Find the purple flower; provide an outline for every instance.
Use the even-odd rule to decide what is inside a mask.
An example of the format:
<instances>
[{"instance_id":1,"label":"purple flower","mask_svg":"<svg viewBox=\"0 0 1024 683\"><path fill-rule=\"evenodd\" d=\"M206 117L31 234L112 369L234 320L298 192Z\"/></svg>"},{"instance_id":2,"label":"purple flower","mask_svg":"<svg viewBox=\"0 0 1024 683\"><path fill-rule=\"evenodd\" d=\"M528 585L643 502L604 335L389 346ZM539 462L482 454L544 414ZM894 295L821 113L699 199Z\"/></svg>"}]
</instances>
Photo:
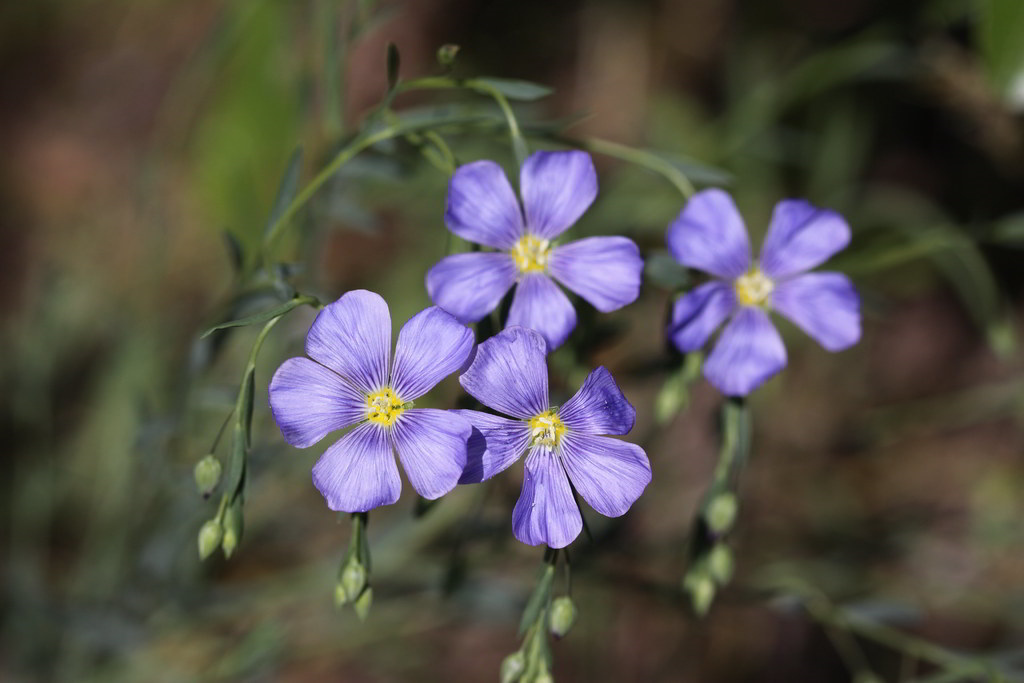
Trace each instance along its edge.
<instances>
[{"instance_id":1,"label":"purple flower","mask_svg":"<svg viewBox=\"0 0 1024 683\"><path fill-rule=\"evenodd\" d=\"M445 219L450 231L463 238L498 251L460 253L443 259L426 274L426 287L433 301L465 323L478 321L496 308L509 289L517 285L506 325L520 325L541 332L550 351L562 344L576 325L576 313L567 296L556 285L553 278L603 312L607 313L633 302L639 294L643 264L634 241L620 236L592 237L557 246L552 242L579 219L597 195L597 176L589 155L580 151L536 152L523 163L519 179L525 215L501 167L493 161L478 161L459 167L450 181Z\"/></svg>"},{"instance_id":2,"label":"purple flower","mask_svg":"<svg viewBox=\"0 0 1024 683\"><path fill-rule=\"evenodd\" d=\"M723 190L709 189L695 195L668 229L667 242L674 257L685 266L705 271L718 278L696 288L676 301L668 334L680 351L689 352L701 348L718 326L731 317L704 366L704 374L711 383L727 395L746 395L787 365L786 349L767 312L775 310L797 325L829 351L840 351L855 344L861 335L859 297L847 276L833 272L806 273L848 245L851 231L843 218L833 211L816 208L804 200L786 199L776 205L758 262L751 261L751 250L745 226L732 199Z\"/></svg>"},{"instance_id":3,"label":"purple flower","mask_svg":"<svg viewBox=\"0 0 1024 683\"><path fill-rule=\"evenodd\" d=\"M471 421L475 429L469 443L468 461L459 483L479 482L500 473L527 452L523 490L513 512L514 535L525 544L562 548L576 538L582 527L582 519L569 482L597 512L610 517L623 515L651 481L651 468L643 448L602 434L626 435L632 428L636 414L605 367L596 368L588 377L578 392L560 408L549 405L545 341L536 331L514 325L478 346L473 363L459 379L463 387L483 404L514 419L473 411L457 411Z\"/></svg>"},{"instance_id":4,"label":"purple flower","mask_svg":"<svg viewBox=\"0 0 1024 683\"><path fill-rule=\"evenodd\" d=\"M323 309L313 323L306 338L306 357L292 358L282 364L271 379L269 395L273 415L288 443L299 448L311 446L333 431L357 425L327 449L312 470L313 481L333 511L360 512L396 502L402 487L394 456L396 452L414 489L423 497L434 500L454 488L464 468L471 424L452 411L412 408L412 403L444 378L464 365L473 347L473 333L451 315L434 306L414 315L399 332L393 367L389 370L391 322L388 306L378 294L363 290L351 291Z\"/></svg>"}]
</instances>

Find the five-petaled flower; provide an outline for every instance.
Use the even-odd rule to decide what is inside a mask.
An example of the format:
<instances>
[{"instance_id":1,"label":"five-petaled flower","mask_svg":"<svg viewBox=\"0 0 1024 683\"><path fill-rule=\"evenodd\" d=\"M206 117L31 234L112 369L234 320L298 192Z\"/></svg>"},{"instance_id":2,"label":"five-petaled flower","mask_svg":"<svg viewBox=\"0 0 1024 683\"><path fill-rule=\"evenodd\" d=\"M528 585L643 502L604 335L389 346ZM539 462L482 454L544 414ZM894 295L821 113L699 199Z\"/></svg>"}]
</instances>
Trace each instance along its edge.
<instances>
[{"instance_id":1,"label":"five-petaled flower","mask_svg":"<svg viewBox=\"0 0 1024 683\"><path fill-rule=\"evenodd\" d=\"M860 300L849 278L837 272L806 273L848 245L851 231L843 218L833 211L816 208L804 200L786 199L777 204L757 262L752 262L747 230L732 199L722 190L712 189L695 194L668 229L667 242L674 257L683 265L704 271L718 278L696 288L676 301L668 334L680 351L689 352L701 348L719 325L732 316L703 367L706 378L726 395L744 396L785 367L788 358L783 343L767 312L778 311L832 352L853 346L861 337Z\"/></svg>"},{"instance_id":2,"label":"five-petaled flower","mask_svg":"<svg viewBox=\"0 0 1024 683\"><path fill-rule=\"evenodd\" d=\"M562 344L576 325L576 312L553 278L603 312L609 312L633 302L639 294L643 265L636 243L621 236L592 237L557 246L552 242L579 219L597 195L597 175L588 153L578 151L536 152L525 160L519 175L523 209L499 164L485 159L459 167L450 181L445 219L450 230L458 236L497 251L461 253L444 258L427 273L426 286L432 301L466 323L478 321L497 307L510 288L516 286L506 325L518 325L540 331L550 351Z\"/></svg>"},{"instance_id":3,"label":"five-petaled flower","mask_svg":"<svg viewBox=\"0 0 1024 683\"><path fill-rule=\"evenodd\" d=\"M411 403L465 363L474 346L472 332L444 310L432 306L409 319L398 335L393 367L389 370L391 320L388 306L379 295L363 290L351 291L323 309L313 323L306 338L306 357L292 358L283 363L270 381L269 396L273 414L288 444L302 448L311 446L333 431L358 425L326 450L313 469L313 481L333 511L360 512L396 502L402 487L395 459L396 452L414 489L425 498L435 499L453 489L462 474L472 428L469 422L452 411L413 408Z\"/></svg>"},{"instance_id":4,"label":"five-petaled flower","mask_svg":"<svg viewBox=\"0 0 1024 683\"><path fill-rule=\"evenodd\" d=\"M561 407L550 406L544 340L536 331L514 325L479 345L473 362L459 380L463 387L481 403L514 419L470 410L456 411L473 423L466 468L459 483L475 483L496 475L527 453L523 490L513 512L514 533L522 543L562 548L575 539L582 527L582 517L569 482L596 511L610 517L623 515L638 498L652 478L648 458L641 447L602 434L628 434L634 423L636 413L604 366L592 371L578 392Z\"/></svg>"}]
</instances>

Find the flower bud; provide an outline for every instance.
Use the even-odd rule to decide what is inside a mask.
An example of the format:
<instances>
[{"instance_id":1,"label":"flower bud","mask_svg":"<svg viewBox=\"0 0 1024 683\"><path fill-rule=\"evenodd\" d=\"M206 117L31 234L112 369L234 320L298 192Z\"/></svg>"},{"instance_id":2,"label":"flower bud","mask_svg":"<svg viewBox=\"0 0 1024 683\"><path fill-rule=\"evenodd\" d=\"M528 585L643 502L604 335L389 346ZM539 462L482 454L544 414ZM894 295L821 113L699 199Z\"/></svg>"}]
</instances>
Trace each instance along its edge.
<instances>
[{"instance_id":1,"label":"flower bud","mask_svg":"<svg viewBox=\"0 0 1024 683\"><path fill-rule=\"evenodd\" d=\"M439 64L444 67L448 67L452 66L460 47L454 44L444 44L437 50L436 57Z\"/></svg>"},{"instance_id":2,"label":"flower bud","mask_svg":"<svg viewBox=\"0 0 1024 683\"><path fill-rule=\"evenodd\" d=\"M719 585L723 585L727 583L731 580L734 565L732 553L726 545L719 543L712 548L707 557L707 564L708 570L711 576Z\"/></svg>"},{"instance_id":3,"label":"flower bud","mask_svg":"<svg viewBox=\"0 0 1024 683\"><path fill-rule=\"evenodd\" d=\"M355 601L353 607L358 617L361 621L365 621L369 613L373 598L373 592L372 587L367 587Z\"/></svg>"},{"instance_id":4,"label":"flower bud","mask_svg":"<svg viewBox=\"0 0 1024 683\"><path fill-rule=\"evenodd\" d=\"M695 613L699 616L703 616L707 614L715 595L716 590L714 583L710 577L702 571L695 571L688 574L684 580L684 587L690 595L692 607Z\"/></svg>"},{"instance_id":5,"label":"flower bud","mask_svg":"<svg viewBox=\"0 0 1024 683\"><path fill-rule=\"evenodd\" d=\"M715 496L706 508L705 516L710 530L717 535L723 534L731 528L736 518L738 510L738 502L736 496L730 492L724 492Z\"/></svg>"},{"instance_id":6,"label":"flower bud","mask_svg":"<svg viewBox=\"0 0 1024 683\"><path fill-rule=\"evenodd\" d=\"M547 667L546 662L542 659L540 662L539 670L536 676L533 680L533 683L554 683L554 680Z\"/></svg>"},{"instance_id":7,"label":"flower bud","mask_svg":"<svg viewBox=\"0 0 1024 683\"><path fill-rule=\"evenodd\" d=\"M211 519L204 523L198 534L198 551L201 560L204 560L221 545L223 532L221 526L216 519Z\"/></svg>"},{"instance_id":8,"label":"flower bud","mask_svg":"<svg viewBox=\"0 0 1024 683\"><path fill-rule=\"evenodd\" d=\"M569 631L575 622L577 615L577 611L573 602L569 596L560 596L553 601L550 612L549 623L550 631L553 636L557 638L564 637Z\"/></svg>"},{"instance_id":9,"label":"flower bud","mask_svg":"<svg viewBox=\"0 0 1024 683\"><path fill-rule=\"evenodd\" d=\"M356 601L366 585L367 577L367 572L361 563L354 556L344 567L339 581L342 589L348 601Z\"/></svg>"},{"instance_id":10,"label":"flower bud","mask_svg":"<svg viewBox=\"0 0 1024 683\"><path fill-rule=\"evenodd\" d=\"M223 527L224 525L223 539L221 545L226 558L230 558L237 546L242 536L243 524L243 520L240 501L236 501L229 506L225 512Z\"/></svg>"},{"instance_id":11,"label":"flower bud","mask_svg":"<svg viewBox=\"0 0 1024 683\"><path fill-rule=\"evenodd\" d=\"M194 469L194 477L198 492L205 498L208 498L219 483L222 475L222 467L220 462L211 453L198 461Z\"/></svg>"},{"instance_id":12,"label":"flower bud","mask_svg":"<svg viewBox=\"0 0 1024 683\"><path fill-rule=\"evenodd\" d=\"M507 656L502 662L500 668L500 679L501 683L513 683L519 680L523 673L526 665L525 656L521 650Z\"/></svg>"},{"instance_id":13,"label":"flower bud","mask_svg":"<svg viewBox=\"0 0 1024 683\"><path fill-rule=\"evenodd\" d=\"M348 599L340 580L335 585L333 597L335 608L339 608L347 603Z\"/></svg>"}]
</instances>

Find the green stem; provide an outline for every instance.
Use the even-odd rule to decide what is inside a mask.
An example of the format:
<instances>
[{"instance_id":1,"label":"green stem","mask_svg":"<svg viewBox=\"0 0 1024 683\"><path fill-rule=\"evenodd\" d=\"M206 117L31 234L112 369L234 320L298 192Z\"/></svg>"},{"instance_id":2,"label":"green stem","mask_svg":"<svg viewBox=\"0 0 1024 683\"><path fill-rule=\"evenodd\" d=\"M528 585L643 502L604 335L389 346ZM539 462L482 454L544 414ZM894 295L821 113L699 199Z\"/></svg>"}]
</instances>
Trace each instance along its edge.
<instances>
[{"instance_id":1,"label":"green stem","mask_svg":"<svg viewBox=\"0 0 1024 683\"><path fill-rule=\"evenodd\" d=\"M665 160L646 151L617 143L597 138L586 138L578 140L566 140L587 150L622 160L642 167L662 176L676 187L679 192L686 198L690 197L697 191L692 183L681 171Z\"/></svg>"}]
</instances>

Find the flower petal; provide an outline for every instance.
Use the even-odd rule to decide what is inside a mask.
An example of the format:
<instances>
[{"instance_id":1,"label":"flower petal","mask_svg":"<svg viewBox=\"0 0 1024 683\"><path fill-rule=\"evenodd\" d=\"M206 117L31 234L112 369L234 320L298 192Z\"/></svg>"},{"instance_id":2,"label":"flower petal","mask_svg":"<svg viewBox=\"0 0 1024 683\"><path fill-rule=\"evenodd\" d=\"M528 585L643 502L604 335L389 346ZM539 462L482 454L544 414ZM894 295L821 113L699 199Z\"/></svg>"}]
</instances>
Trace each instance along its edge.
<instances>
[{"instance_id":1,"label":"flower petal","mask_svg":"<svg viewBox=\"0 0 1024 683\"><path fill-rule=\"evenodd\" d=\"M524 233L521 211L514 192L502 168L494 161L482 160L460 166L454 173L449 184L445 221L451 231L466 240L495 248L510 249Z\"/></svg>"},{"instance_id":2,"label":"flower petal","mask_svg":"<svg viewBox=\"0 0 1024 683\"><path fill-rule=\"evenodd\" d=\"M498 252L469 252L449 256L441 260L428 271L426 278L427 291L433 302L465 323L476 322L498 306L502 298L516 282L517 271L514 260L509 254Z\"/></svg>"},{"instance_id":3,"label":"flower petal","mask_svg":"<svg viewBox=\"0 0 1024 683\"><path fill-rule=\"evenodd\" d=\"M558 416L569 429L587 434L626 434L633 428L636 414L634 407L628 402L608 370L602 366L591 372L575 395L562 405L558 412Z\"/></svg>"},{"instance_id":4,"label":"flower petal","mask_svg":"<svg viewBox=\"0 0 1024 683\"><path fill-rule=\"evenodd\" d=\"M848 348L859 341L861 334L860 301L852 282L843 274L833 272L807 273L778 284L772 295L772 307L796 324L829 351L838 351Z\"/></svg>"},{"instance_id":5,"label":"flower petal","mask_svg":"<svg viewBox=\"0 0 1024 683\"><path fill-rule=\"evenodd\" d=\"M393 453L385 429L377 424L368 422L358 426L326 450L312 469L313 483L325 498L331 510L347 512L365 512L380 506L392 504L398 500L401 490L401 481Z\"/></svg>"},{"instance_id":6,"label":"flower petal","mask_svg":"<svg viewBox=\"0 0 1024 683\"><path fill-rule=\"evenodd\" d=\"M725 329L704 365L704 376L716 387L725 394L731 396L744 396L785 367L787 360L786 352L781 338L765 311L752 307L742 307Z\"/></svg>"},{"instance_id":7,"label":"flower petal","mask_svg":"<svg viewBox=\"0 0 1024 683\"><path fill-rule=\"evenodd\" d=\"M433 500L452 490L458 482L466 464L467 443L472 431L472 425L464 418L451 411L431 409L411 409L403 412L390 429L395 449L412 486L422 497Z\"/></svg>"},{"instance_id":8,"label":"flower petal","mask_svg":"<svg viewBox=\"0 0 1024 683\"><path fill-rule=\"evenodd\" d=\"M384 299L377 294L364 290L355 290L347 293L323 309L314 320L306 339L306 352L313 359L333 370L369 394L387 383L391 338L391 323L389 309Z\"/></svg>"},{"instance_id":9,"label":"flower petal","mask_svg":"<svg viewBox=\"0 0 1024 683\"><path fill-rule=\"evenodd\" d=\"M567 476L557 456L548 447L539 446L532 449L526 461L523 488L513 512L513 525L516 538L525 544L532 545L545 544L552 548L561 548L566 546L578 536L582 528L582 517L571 490Z\"/></svg>"},{"instance_id":10,"label":"flower petal","mask_svg":"<svg viewBox=\"0 0 1024 683\"><path fill-rule=\"evenodd\" d=\"M472 364L458 379L464 389L483 404L502 413L526 420L546 411L549 405L548 392L548 379L544 339L534 330L516 326L507 328L478 346Z\"/></svg>"},{"instance_id":11,"label":"flower petal","mask_svg":"<svg viewBox=\"0 0 1024 683\"><path fill-rule=\"evenodd\" d=\"M576 314L572 304L564 293L548 276L538 273L525 274L517 286L509 312L507 326L517 325L535 330L543 336L547 343L547 351L554 350L564 342L576 325Z\"/></svg>"},{"instance_id":12,"label":"flower petal","mask_svg":"<svg viewBox=\"0 0 1024 683\"><path fill-rule=\"evenodd\" d=\"M532 154L525 160L520 173L520 186L526 217L527 231L544 239L552 239L563 232L577 221L594 200L597 194L597 175L589 153L577 150L563 151L542 151Z\"/></svg>"},{"instance_id":13,"label":"flower petal","mask_svg":"<svg viewBox=\"0 0 1024 683\"><path fill-rule=\"evenodd\" d=\"M761 250L760 265L765 274L776 279L791 276L816 267L847 246L851 237L850 227L837 212L818 208L803 200L788 199L778 202L774 209L771 223Z\"/></svg>"},{"instance_id":14,"label":"flower petal","mask_svg":"<svg viewBox=\"0 0 1024 683\"><path fill-rule=\"evenodd\" d=\"M453 316L434 305L415 315L402 327L397 341L391 385L398 397L404 401L416 400L443 379L463 366L473 348L474 338L472 331Z\"/></svg>"},{"instance_id":15,"label":"flower petal","mask_svg":"<svg viewBox=\"0 0 1024 683\"><path fill-rule=\"evenodd\" d=\"M727 193L718 189L709 189L697 193L689 200L677 218L668 228L667 243L672 255L682 264L723 278L736 279L750 268L750 246L746 228L735 204Z\"/></svg>"},{"instance_id":16,"label":"flower petal","mask_svg":"<svg viewBox=\"0 0 1024 683\"><path fill-rule=\"evenodd\" d=\"M644 450L637 445L609 437L576 433L571 430L565 433L560 443L560 454L570 480L580 494L594 510L608 517L616 517L624 514L640 496L652 478L650 463Z\"/></svg>"},{"instance_id":17,"label":"flower petal","mask_svg":"<svg viewBox=\"0 0 1024 683\"><path fill-rule=\"evenodd\" d=\"M530 431L528 424L522 420L516 420L472 410L454 410L455 413L467 419L474 427L468 442L466 465L459 481L460 484L476 483L489 479L507 468L526 452L529 443Z\"/></svg>"},{"instance_id":18,"label":"flower petal","mask_svg":"<svg viewBox=\"0 0 1024 683\"><path fill-rule=\"evenodd\" d=\"M626 237L611 236L587 238L557 247L551 251L549 265L550 273L569 289L583 298L601 312L613 311L635 301L639 295L643 268L643 262L636 244Z\"/></svg>"},{"instance_id":19,"label":"flower petal","mask_svg":"<svg viewBox=\"0 0 1024 683\"><path fill-rule=\"evenodd\" d=\"M737 303L733 289L727 283L712 281L695 288L677 300L673 308L672 318L668 333L670 338L679 350L686 353L700 349L712 334L726 319L736 307Z\"/></svg>"},{"instance_id":20,"label":"flower petal","mask_svg":"<svg viewBox=\"0 0 1024 683\"><path fill-rule=\"evenodd\" d=\"M366 418L367 414L366 396L344 381L335 373L323 366L306 358L292 358L285 361L274 374L269 385L269 400L273 416L287 442L292 446L303 448L313 445L329 433L349 426Z\"/></svg>"}]
</instances>

